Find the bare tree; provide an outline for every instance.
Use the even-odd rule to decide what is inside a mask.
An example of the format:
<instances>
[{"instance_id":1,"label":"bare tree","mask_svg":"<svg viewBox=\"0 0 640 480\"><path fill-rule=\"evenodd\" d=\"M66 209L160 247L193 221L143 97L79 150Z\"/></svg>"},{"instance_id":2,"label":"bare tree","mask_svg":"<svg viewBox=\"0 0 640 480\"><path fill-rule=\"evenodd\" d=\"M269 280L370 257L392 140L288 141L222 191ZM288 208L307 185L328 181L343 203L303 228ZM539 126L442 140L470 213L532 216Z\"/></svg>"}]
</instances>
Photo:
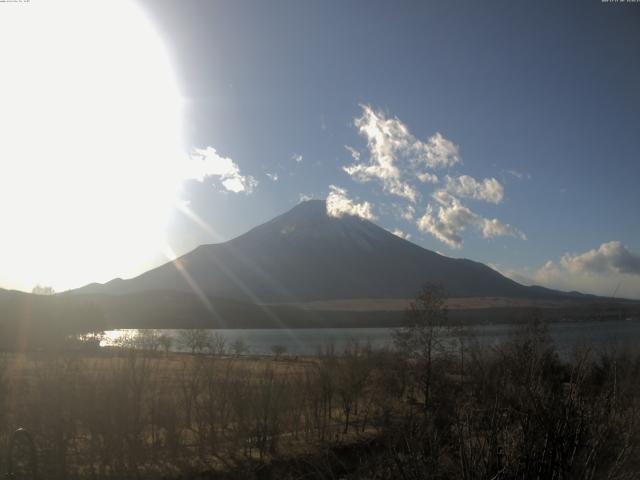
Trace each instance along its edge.
<instances>
[{"instance_id":1,"label":"bare tree","mask_svg":"<svg viewBox=\"0 0 640 480\"><path fill-rule=\"evenodd\" d=\"M189 329L185 330L180 330L180 336L181 344L193 354L202 352L210 346L212 341L210 332L204 329Z\"/></svg>"},{"instance_id":2,"label":"bare tree","mask_svg":"<svg viewBox=\"0 0 640 480\"><path fill-rule=\"evenodd\" d=\"M394 331L394 342L397 349L403 353L409 362L409 366L419 378L423 397L425 411L430 401L433 379L433 365L435 356L439 353L443 353L445 349L444 340L448 332L448 312L446 304L447 294L442 285L426 284L419 293L414 301L410 303L406 316L406 325Z\"/></svg>"},{"instance_id":3,"label":"bare tree","mask_svg":"<svg viewBox=\"0 0 640 480\"><path fill-rule=\"evenodd\" d=\"M271 346L271 351L277 360L278 359L287 352L287 347L284 345L277 344Z\"/></svg>"},{"instance_id":4,"label":"bare tree","mask_svg":"<svg viewBox=\"0 0 640 480\"><path fill-rule=\"evenodd\" d=\"M213 354L221 356L227 354L228 339L223 334L219 332L215 332L211 338L211 342L210 347Z\"/></svg>"},{"instance_id":5,"label":"bare tree","mask_svg":"<svg viewBox=\"0 0 640 480\"><path fill-rule=\"evenodd\" d=\"M246 341L243 337L239 337L232 343L231 348L235 355L238 356L246 353L249 351L249 347Z\"/></svg>"},{"instance_id":6,"label":"bare tree","mask_svg":"<svg viewBox=\"0 0 640 480\"><path fill-rule=\"evenodd\" d=\"M167 356L171 348L173 342L173 338L170 336L166 334L162 334L158 337L158 341L165 352Z\"/></svg>"},{"instance_id":7,"label":"bare tree","mask_svg":"<svg viewBox=\"0 0 640 480\"><path fill-rule=\"evenodd\" d=\"M145 329L143 330L139 330L138 333L134 339L135 346L143 350L151 352L156 352L160 348L161 344L160 340L161 336L160 332L158 330L150 329Z\"/></svg>"}]
</instances>

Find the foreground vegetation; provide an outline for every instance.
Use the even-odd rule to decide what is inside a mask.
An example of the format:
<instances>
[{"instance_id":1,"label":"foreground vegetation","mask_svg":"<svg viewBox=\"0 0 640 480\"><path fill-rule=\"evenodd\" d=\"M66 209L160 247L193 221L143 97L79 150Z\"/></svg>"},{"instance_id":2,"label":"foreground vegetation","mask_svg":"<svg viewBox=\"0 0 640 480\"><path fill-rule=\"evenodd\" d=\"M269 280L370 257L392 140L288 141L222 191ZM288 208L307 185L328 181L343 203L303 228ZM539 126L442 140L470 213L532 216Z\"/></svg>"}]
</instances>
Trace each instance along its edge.
<instances>
[{"instance_id":1,"label":"foreground vegetation","mask_svg":"<svg viewBox=\"0 0 640 480\"><path fill-rule=\"evenodd\" d=\"M597 351L587 346L577 346L572 356L560 359L545 325L534 318L498 347L483 347L459 327L449 326L445 293L437 287L425 288L407 312L407 325L396 332L394 349L378 351L352 341L342 353L326 347L312 357L289 357L282 347L274 346L272 357L250 357L242 340L229 345L223 337L196 330L183 332L180 340L188 353L171 353L171 339L151 332L111 349L91 349L63 348L4 354L0 357L0 449L7 452L10 431L26 426L35 440L40 479L244 478L383 479L631 479L640 476L640 355L627 351ZM31 463L18 459L18 478L29 478Z\"/></svg>"},{"instance_id":2,"label":"foreground vegetation","mask_svg":"<svg viewBox=\"0 0 640 480\"><path fill-rule=\"evenodd\" d=\"M456 348L441 349L437 335L421 338L423 349L384 351L375 351L353 344L338 355L328 349L315 358L257 358L231 355L162 353L123 348L95 354L73 352L14 354L3 356L0 386L2 441L6 449L7 432L20 425L32 431L38 448L39 468L43 478L399 478L456 478L473 479L516 478L637 478L640 466L638 449L640 410L640 357L623 352L595 352L583 346L567 361L560 360L543 325L533 323L498 348L477 348L469 337L458 336Z\"/></svg>"}]
</instances>

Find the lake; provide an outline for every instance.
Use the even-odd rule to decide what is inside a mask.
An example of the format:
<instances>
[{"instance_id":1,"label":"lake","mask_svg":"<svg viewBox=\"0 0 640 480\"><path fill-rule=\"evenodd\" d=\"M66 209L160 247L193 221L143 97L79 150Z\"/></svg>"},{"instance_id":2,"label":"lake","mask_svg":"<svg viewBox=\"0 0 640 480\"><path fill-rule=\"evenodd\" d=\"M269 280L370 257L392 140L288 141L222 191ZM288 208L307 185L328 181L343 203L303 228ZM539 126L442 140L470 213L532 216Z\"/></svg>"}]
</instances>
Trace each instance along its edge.
<instances>
[{"instance_id":1,"label":"lake","mask_svg":"<svg viewBox=\"0 0 640 480\"><path fill-rule=\"evenodd\" d=\"M273 346L278 345L284 347L289 355L315 355L320 347L333 346L336 352L342 352L351 341L371 345L375 350L392 345L393 328L336 328L314 329L225 329L211 330L211 333L218 332L226 338L228 346L240 337L248 344L250 354L267 355L271 354ZM564 356L568 355L576 345L588 343L598 348L623 347L635 347L640 344L640 320L619 320L613 321L559 322L550 324L551 335L560 353ZM488 346L496 345L513 335L518 326L506 324L467 326L471 334L480 344ZM107 332L101 346L117 345L124 338L132 339L140 334L141 330L112 330ZM157 330L173 338L172 351L187 351L185 347L180 345L180 330Z\"/></svg>"}]
</instances>

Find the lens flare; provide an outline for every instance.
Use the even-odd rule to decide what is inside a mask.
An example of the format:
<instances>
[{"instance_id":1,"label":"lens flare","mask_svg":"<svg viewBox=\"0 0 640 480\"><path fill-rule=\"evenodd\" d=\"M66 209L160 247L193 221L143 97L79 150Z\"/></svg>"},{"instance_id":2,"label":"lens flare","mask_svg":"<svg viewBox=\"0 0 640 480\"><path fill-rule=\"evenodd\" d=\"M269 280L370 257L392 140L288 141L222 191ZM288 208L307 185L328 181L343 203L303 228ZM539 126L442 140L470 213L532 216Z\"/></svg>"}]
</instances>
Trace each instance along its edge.
<instances>
[{"instance_id":1,"label":"lens flare","mask_svg":"<svg viewBox=\"0 0 640 480\"><path fill-rule=\"evenodd\" d=\"M116 0L108 1L69 0L52 2L8 3L0 16L0 57L3 63L0 97L0 215L3 224L0 239L0 286L27 289L38 283L51 285L60 290L139 272L161 256L166 226L181 183L185 157L182 141L182 102L170 59L159 35L142 10L132 2Z\"/></svg>"}]
</instances>

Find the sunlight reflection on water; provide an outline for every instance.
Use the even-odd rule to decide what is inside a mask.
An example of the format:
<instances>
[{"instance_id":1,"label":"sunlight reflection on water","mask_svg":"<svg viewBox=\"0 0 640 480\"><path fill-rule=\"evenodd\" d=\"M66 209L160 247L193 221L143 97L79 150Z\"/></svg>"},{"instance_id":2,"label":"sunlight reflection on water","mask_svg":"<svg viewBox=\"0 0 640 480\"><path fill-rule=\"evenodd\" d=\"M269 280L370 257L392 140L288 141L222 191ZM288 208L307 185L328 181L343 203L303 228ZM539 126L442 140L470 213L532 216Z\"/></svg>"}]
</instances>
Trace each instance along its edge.
<instances>
[{"instance_id":1,"label":"sunlight reflection on water","mask_svg":"<svg viewBox=\"0 0 640 480\"><path fill-rule=\"evenodd\" d=\"M218 333L224 336L229 346L240 337L247 343L251 354L266 355L272 353L273 345L283 346L290 355L312 355L317 353L320 348L333 347L339 354L351 343L356 342L362 346L366 345L378 349L392 346L394 328L328 328L326 329L229 329L209 330L210 334ZM622 320L603 322L559 322L550 325L551 335L561 355L569 355L577 344L590 344L597 348L608 348L614 346L634 347L640 344L640 321L629 321ZM504 324L468 327L471 335L479 344L489 346L497 345L512 335L516 326ZM100 346L115 346L122 345L136 347L138 338L148 330L124 329L106 331ZM180 341L180 330L154 330L157 335L166 335L172 339L171 351L190 351Z\"/></svg>"}]
</instances>

